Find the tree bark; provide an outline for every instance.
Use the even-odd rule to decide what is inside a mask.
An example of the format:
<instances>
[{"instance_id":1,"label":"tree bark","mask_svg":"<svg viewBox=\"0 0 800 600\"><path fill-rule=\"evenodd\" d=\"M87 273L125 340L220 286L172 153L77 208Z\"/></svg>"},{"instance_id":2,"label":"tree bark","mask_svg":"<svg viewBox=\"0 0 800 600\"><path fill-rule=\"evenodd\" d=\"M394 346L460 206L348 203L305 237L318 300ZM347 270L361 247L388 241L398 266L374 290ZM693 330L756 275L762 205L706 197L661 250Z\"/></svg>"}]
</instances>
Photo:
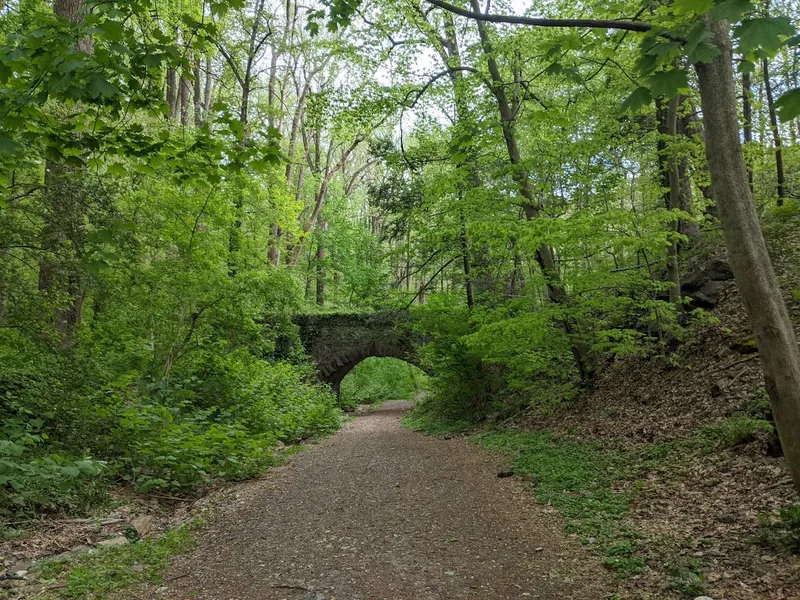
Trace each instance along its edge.
<instances>
[{"instance_id":1,"label":"tree bark","mask_svg":"<svg viewBox=\"0 0 800 600\"><path fill-rule=\"evenodd\" d=\"M60 346L66 349L74 345L76 331L81 321L85 290L85 277L81 266L85 218L83 173L77 169L63 164L47 161L45 165L45 224L42 234L42 247L44 254L39 266L39 291L52 296L57 303L53 316L53 323L60 336ZM54 0L54 13L73 25L81 22L85 14L84 0ZM75 43L78 49L87 53L92 53L92 39L82 38Z\"/></svg>"},{"instance_id":2,"label":"tree bark","mask_svg":"<svg viewBox=\"0 0 800 600\"><path fill-rule=\"evenodd\" d=\"M189 115L191 91L191 86L189 78L182 73L180 77L180 111L181 123L184 127L189 125Z\"/></svg>"},{"instance_id":3,"label":"tree bark","mask_svg":"<svg viewBox=\"0 0 800 600\"><path fill-rule=\"evenodd\" d=\"M281 254L280 249L280 242L282 235L282 229L276 224L272 224L270 230L270 238L268 252L268 261L274 266L279 266Z\"/></svg>"},{"instance_id":4,"label":"tree bark","mask_svg":"<svg viewBox=\"0 0 800 600\"><path fill-rule=\"evenodd\" d=\"M446 52L442 51L441 56L445 66L451 68L450 75L455 101L456 123L463 126L467 121L470 113L465 84L463 76L461 55L454 20L452 14L448 12L444 15L445 23L445 32ZM471 253L467 225L467 220L462 210L460 214L460 240L462 255L465 294L468 309L472 310L474 306L474 284ZM474 149L470 148L467 154L466 166L468 171L467 179L468 185L475 189L479 189L481 185L480 177L477 169ZM489 287L482 284L481 288Z\"/></svg>"},{"instance_id":5,"label":"tree bark","mask_svg":"<svg viewBox=\"0 0 800 600\"><path fill-rule=\"evenodd\" d=\"M206 66L203 106L204 123L209 123L210 121L209 117L211 105L212 90L213 86L212 64L210 54L206 59Z\"/></svg>"},{"instance_id":6,"label":"tree bark","mask_svg":"<svg viewBox=\"0 0 800 600\"><path fill-rule=\"evenodd\" d=\"M469 243L466 220L462 213L460 216L460 241L462 253L466 300L468 308L472 310L474 306L474 300L472 280L472 271L471 267Z\"/></svg>"},{"instance_id":7,"label":"tree bark","mask_svg":"<svg viewBox=\"0 0 800 600\"><path fill-rule=\"evenodd\" d=\"M751 77L749 72L742 73L742 92L743 132L744 142L748 143L752 142L752 94ZM754 179L752 165L747 160L748 183L752 193L754 190Z\"/></svg>"},{"instance_id":8,"label":"tree bark","mask_svg":"<svg viewBox=\"0 0 800 600\"><path fill-rule=\"evenodd\" d=\"M322 239L320 239L317 249L316 258L316 304L319 306L325 306L325 293L326 287L327 271L325 262L326 258L326 251ZM324 223L323 225L321 229L324 229Z\"/></svg>"},{"instance_id":9,"label":"tree bark","mask_svg":"<svg viewBox=\"0 0 800 600\"><path fill-rule=\"evenodd\" d=\"M696 64L706 130L706 149L714 194L717 199L724 239L737 286L747 311L756 342L777 428L796 490L800 491L800 352L791 321L766 246L748 183L746 166L739 136L735 83L732 64L732 46L726 22L714 22L706 15L706 23L711 36L708 40L722 51L712 62Z\"/></svg>"},{"instance_id":10,"label":"tree bark","mask_svg":"<svg viewBox=\"0 0 800 600\"><path fill-rule=\"evenodd\" d=\"M660 138L657 145L658 151L658 161L661 173L662 186L665 190L664 199L665 208L669 210L684 210L682 195L686 186L683 181L687 176L686 168L681 169L680 159L675 153L674 146L679 135L678 126L679 119L678 115L682 102L680 96L676 96L667 103L662 97L656 101L656 111ZM681 230L681 219L676 219L670 223L671 239L669 243L667 255L667 279L672 285L669 291L669 300L674 304L679 304L681 297L681 290L679 262L679 242L675 237Z\"/></svg>"},{"instance_id":11,"label":"tree bark","mask_svg":"<svg viewBox=\"0 0 800 600\"><path fill-rule=\"evenodd\" d=\"M202 95L201 72L200 59L199 55L195 58L194 67L194 83L193 96L194 118L194 123L196 127L201 127L203 123L202 104Z\"/></svg>"},{"instance_id":12,"label":"tree bark","mask_svg":"<svg viewBox=\"0 0 800 600\"><path fill-rule=\"evenodd\" d=\"M672 285L669 291L670 302L677 305L681 299L681 290L678 241L676 237L680 230L680 220L676 218L671 224L673 238L670 242L667 265L667 271L668 279ZM672 150L666 158L667 178L669 186L668 201L668 209L673 210L681 210L681 176L678 158ZM668 105L666 119L668 136L674 141L677 137L678 112L680 105L680 96L675 96Z\"/></svg>"},{"instance_id":13,"label":"tree bark","mask_svg":"<svg viewBox=\"0 0 800 600\"><path fill-rule=\"evenodd\" d=\"M54 13L58 16L67 20L69 24L73 25L81 23L86 14L86 10L84 0L54 0ZM91 54L93 50L93 45L91 37L85 37L77 40L76 47L87 54Z\"/></svg>"},{"instance_id":14,"label":"tree bark","mask_svg":"<svg viewBox=\"0 0 800 600\"><path fill-rule=\"evenodd\" d=\"M166 101L169 106L170 112L170 117L172 120L176 120L178 116L178 96L177 75L175 70L171 67L167 69L166 78Z\"/></svg>"},{"instance_id":15,"label":"tree bark","mask_svg":"<svg viewBox=\"0 0 800 600\"><path fill-rule=\"evenodd\" d=\"M781 207L784 203L785 193L785 176L782 152L782 141L776 113L768 61L765 58L762 62L763 75L768 108L770 124L772 132L774 145L777 180L777 205Z\"/></svg>"}]
</instances>

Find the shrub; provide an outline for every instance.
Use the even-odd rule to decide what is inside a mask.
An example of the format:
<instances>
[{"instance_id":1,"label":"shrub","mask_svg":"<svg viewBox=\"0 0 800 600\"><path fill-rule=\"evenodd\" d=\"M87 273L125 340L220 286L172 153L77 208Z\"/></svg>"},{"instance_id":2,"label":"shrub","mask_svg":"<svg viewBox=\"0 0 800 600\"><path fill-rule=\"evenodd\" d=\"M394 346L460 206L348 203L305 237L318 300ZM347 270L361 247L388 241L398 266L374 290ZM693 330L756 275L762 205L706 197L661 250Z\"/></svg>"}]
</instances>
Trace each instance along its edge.
<instances>
[{"instance_id":1,"label":"shrub","mask_svg":"<svg viewBox=\"0 0 800 600\"><path fill-rule=\"evenodd\" d=\"M143 493L155 488L178 492L185 491L210 483L214 479L239 480L254 476L273 463L274 437L267 434L251 434L240 424L213 423L206 412L195 412L183 415L178 411L159 406L132 406L125 411L113 435L122 455L116 465L121 477L133 482Z\"/></svg>"},{"instance_id":2,"label":"shrub","mask_svg":"<svg viewBox=\"0 0 800 600\"><path fill-rule=\"evenodd\" d=\"M96 500L102 493L102 486L98 486L91 481L104 470L105 463L87 458L75 459L53 453L45 453L43 446L47 439L47 435L38 431L43 422L37 419L25 420L16 418L8 420L0 426L0 514L9 514L39 510L78 509Z\"/></svg>"},{"instance_id":3,"label":"shrub","mask_svg":"<svg viewBox=\"0 0 800 600\"><path fill-rule=\"evenodd\" d=\"M702 428L699 434L700 438L727 447L732 447L750 442L756 439L759 434L774 435L774 427L766 420L740 415L723 421L719 423Z\"/></svg>"},{"instance_id":4,"label":"shrub","mask_svg":"<svg viewBox=\"0 0 800 600\"><path fill-rule=\"evenodd\" d=\"M794 553L800 553L800 504L796 503L779 510L777 516L765 514L759 515L759 532L755 541L764 546L775 549L787 549Z\"/></svg>"}]
</instances>

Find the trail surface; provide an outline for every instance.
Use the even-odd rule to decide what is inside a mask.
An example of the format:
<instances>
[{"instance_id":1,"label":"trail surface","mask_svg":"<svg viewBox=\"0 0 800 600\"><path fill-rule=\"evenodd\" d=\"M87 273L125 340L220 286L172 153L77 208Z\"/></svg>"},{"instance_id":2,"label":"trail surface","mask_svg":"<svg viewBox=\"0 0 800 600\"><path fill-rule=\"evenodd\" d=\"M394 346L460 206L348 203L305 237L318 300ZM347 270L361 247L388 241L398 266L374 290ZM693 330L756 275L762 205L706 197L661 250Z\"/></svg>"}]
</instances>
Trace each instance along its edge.
<instances>
[{"instance_id":1,"label":"trail surface","mask_svg":"<svg viewBox=\"0 0 800 600\"><path fill-rule=\"evenodd\" d=\"M484 599L596 600L605 597L601 567L578 544L565 538L554 512L534 503L531 495L518 481L496 477L505 462L462 439L442 440L404 430L397 421L408 403L390 403L347 424L341 432L292 459L291 465L243 487L208 528L201 533L198 550L178 560L160 593L169 598L203 600L407 600Z\"/></svg>"}]
</instances>

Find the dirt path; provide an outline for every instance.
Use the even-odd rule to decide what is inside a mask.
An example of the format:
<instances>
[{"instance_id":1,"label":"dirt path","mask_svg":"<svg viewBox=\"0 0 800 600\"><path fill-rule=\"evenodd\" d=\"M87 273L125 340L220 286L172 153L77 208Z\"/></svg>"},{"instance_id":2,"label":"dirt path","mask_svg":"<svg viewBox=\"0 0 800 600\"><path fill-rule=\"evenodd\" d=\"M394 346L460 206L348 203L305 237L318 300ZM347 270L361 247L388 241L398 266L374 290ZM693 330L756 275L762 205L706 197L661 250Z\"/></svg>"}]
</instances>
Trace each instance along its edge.
<instances>
[{"instance_id":1,"label":"dirt path","mask_svg":"<svg viewBox=\"0 0 800 600\"><path fill-rule=\"evenodd\" d=\"M461 439L445 440L426 437L403 429L397 422L406 403L391 403L346 425L341 432L295 458L290 466L245 487L200 536L199 547L193 554L180 558L169 574L161 597L180 599L247 600L395 600L494 599L589 600L604 598L605 576L595 557L588 556L578 544L564 538L555 513L537 505L516 480L496 477L504 462Z\"/></svg>"}]
</instances>

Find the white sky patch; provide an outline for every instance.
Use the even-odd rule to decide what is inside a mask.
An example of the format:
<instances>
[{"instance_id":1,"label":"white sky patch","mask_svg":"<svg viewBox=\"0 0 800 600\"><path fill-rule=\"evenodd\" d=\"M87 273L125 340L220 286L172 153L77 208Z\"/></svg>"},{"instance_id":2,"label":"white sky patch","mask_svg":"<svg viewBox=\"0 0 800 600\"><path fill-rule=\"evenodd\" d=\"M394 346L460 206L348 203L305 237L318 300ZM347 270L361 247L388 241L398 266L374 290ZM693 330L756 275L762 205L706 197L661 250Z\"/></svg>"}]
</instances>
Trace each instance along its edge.
<instances>
[{"instance_id":1,"label":"white sky patch","mask_svg":"<svg viewBox=\"0 0 800 600\"><path fill-rule=\"evenodd\" d=\"M424 85L430 77L442 71L444 67L441 63L441 59L433 48L419 46L415 55L412 71L419 76L418 85ZM425 114L445 124L449 123L448 117L442 112L432 113L430 105L419 109L409 109L405 111L403 119L403 132L406 137L413 129L419 114ZM490 13L503 14L523 15L531 6L533 0L509 0L504 4L510 8L501 7L491 4ZM384 85L401 84L395 76L391 60L385 66L376 73L377 80ZM400 128L398 124L396 135L400 136ZM456 17L460 21L464 21L464 17ZM425 104L422 98L419 104ZM482 2L484 8L486 3Z\"/></svg>"}]
</instances>

